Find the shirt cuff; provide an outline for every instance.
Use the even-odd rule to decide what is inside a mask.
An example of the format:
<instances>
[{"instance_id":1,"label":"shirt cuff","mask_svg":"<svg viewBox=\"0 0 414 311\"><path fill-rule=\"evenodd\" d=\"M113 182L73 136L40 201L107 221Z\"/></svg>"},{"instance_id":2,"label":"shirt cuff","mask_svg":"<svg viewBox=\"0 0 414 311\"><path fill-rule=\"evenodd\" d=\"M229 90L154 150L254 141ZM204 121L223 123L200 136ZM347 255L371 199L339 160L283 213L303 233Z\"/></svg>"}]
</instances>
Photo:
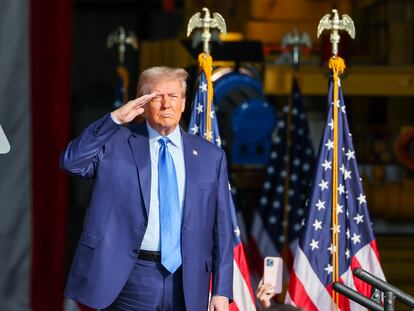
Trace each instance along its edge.
<instances>
[{"instance_id":1,"label":"shirt cuff","mask_svg":"<svg viewBox=\"0 0 414 311\"><path fill-rule=\"evenodd\" d=\"M113 122L119 125L123 125L122 124L115 116L114 117L112 113L110 113L110 116Z\"/></svg>"}]
</instances>

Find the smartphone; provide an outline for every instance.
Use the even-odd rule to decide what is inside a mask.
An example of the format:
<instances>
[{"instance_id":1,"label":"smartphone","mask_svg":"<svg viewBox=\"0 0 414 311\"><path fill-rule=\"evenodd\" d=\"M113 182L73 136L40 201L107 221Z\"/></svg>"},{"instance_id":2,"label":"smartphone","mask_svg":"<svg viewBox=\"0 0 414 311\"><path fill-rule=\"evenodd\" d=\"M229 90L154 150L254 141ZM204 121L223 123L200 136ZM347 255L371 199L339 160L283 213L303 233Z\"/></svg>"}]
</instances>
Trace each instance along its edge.
<instances>
[{"instance_id":1,"label":"smartphone","mask_svg":"<svg viewBox=\"0 0 414 311\"><path fill-rule=\"evenodd\" d=\"M283 262L282 258L278 257L265 257L264 262L264 271L263 282L266 283L271 283L274 288L274 293L278 294L282 292L282 285L283 279L282 281L283 269Z\"/></svg>"}]
</instances>

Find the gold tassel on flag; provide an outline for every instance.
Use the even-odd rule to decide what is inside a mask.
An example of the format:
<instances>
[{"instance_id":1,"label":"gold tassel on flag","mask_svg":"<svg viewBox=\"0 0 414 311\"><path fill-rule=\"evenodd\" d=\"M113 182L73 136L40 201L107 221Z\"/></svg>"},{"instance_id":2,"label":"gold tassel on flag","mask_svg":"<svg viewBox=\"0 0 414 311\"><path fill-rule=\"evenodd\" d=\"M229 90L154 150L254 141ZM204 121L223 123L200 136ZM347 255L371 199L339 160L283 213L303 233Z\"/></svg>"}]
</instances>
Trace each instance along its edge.
<instances>
[{"instance_id":1,"label":"gold tassel on flag","mask_svg":"<svg viewBox=\"0 0 414 311\"><path fill-rule=\"evenodd\" d=\"M117 73L121 80L122 80L123 90L123 103L126 103L128 100L129 81L129 74L127 68L123 65L119 65L117 68Z\"/></svg>"},{"instance_id":2,"label":"gold tassel on flag","mask_svg":"<svg viewBox=\"0 0 414 311\"><path fill-rule=\"evenodd\" d=\"M213 95L213 88L211 76L212 76L212 57L209 55L205 53L200 53L198 57L199 65L201 70L205 72L207 83L207 100L206 123L206 138L210 143L212 138L211 135L211 111Z\"/></svg>"},{"instance_id":3,"label":"gold tassel on flag","mask_svg":"<svg viewBox=\"0 0 414 311\"><path fill-rule=\"evenodd\" d=\"M338 134L338 104L339 100L338 95L339 79L339 75L342 74L345 68L345 63L343 59L337 56L335 57L330 57L329 66L333 73L334 86L333 115L334 126L333 133L334 137L333 138L334 145L333 152L333 159L332 192L332 236L333 250L332 254L333 270L332 277L333 275L333 284L339 280L339 265L338 252L339 248L338 233L338 215L337 211L338 201ZM333 296L335 304L338 305L338 293L334 292Z\"/></svg>"}]
</instances>

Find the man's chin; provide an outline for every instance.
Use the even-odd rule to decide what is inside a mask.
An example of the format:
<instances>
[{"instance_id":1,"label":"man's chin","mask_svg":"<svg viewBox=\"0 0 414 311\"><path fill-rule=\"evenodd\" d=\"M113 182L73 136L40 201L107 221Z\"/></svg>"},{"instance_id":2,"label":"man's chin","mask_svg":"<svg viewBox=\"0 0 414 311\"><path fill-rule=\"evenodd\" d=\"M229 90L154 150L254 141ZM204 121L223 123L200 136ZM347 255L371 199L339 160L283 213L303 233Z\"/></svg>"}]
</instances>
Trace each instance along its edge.
<instances>
[{"instance_id":1,"label":"man's chin","mask_svg":"<svg viewBox=\"0 0 414 311\"><path fill-rule=\"evenodd\" d=\"M175 130L176 126L179 124L171 120L164 120L166 119L162 120L156 124L153 125L153 128L156 129L159 133L163 134L164 133L168 133L168 134Z\"/></svg>"},{"instance_id":2,"label":"man's chin","mask_svg":"<svg viewBox=\"0 0 414 311\"><path fill-rule=\"evenodd\" d=\"M175 127L178 123L174 118L170 117L166 117L164 118L160 118L159 123L161 126L166 127Z\"/></svg>"}]
</instances>

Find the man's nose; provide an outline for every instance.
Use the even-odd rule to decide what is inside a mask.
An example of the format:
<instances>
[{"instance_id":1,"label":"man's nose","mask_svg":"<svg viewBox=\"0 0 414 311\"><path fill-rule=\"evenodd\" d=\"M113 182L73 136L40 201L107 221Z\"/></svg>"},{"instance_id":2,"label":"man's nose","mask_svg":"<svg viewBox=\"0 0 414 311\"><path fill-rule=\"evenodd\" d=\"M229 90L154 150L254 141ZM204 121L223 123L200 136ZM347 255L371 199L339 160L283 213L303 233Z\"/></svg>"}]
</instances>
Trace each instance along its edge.
<instances>
[{"instance_id":1,"label":"man's nose","mask_svg":"<svg viewBox=\"0 0 414 311\"><path fill-rule=\"evenodd\" d=\"M169 106L170 104L170 102L168 94L161 94L160 97L161 95L161 100L162 106Z\"/></svg>"}]
</instances>

